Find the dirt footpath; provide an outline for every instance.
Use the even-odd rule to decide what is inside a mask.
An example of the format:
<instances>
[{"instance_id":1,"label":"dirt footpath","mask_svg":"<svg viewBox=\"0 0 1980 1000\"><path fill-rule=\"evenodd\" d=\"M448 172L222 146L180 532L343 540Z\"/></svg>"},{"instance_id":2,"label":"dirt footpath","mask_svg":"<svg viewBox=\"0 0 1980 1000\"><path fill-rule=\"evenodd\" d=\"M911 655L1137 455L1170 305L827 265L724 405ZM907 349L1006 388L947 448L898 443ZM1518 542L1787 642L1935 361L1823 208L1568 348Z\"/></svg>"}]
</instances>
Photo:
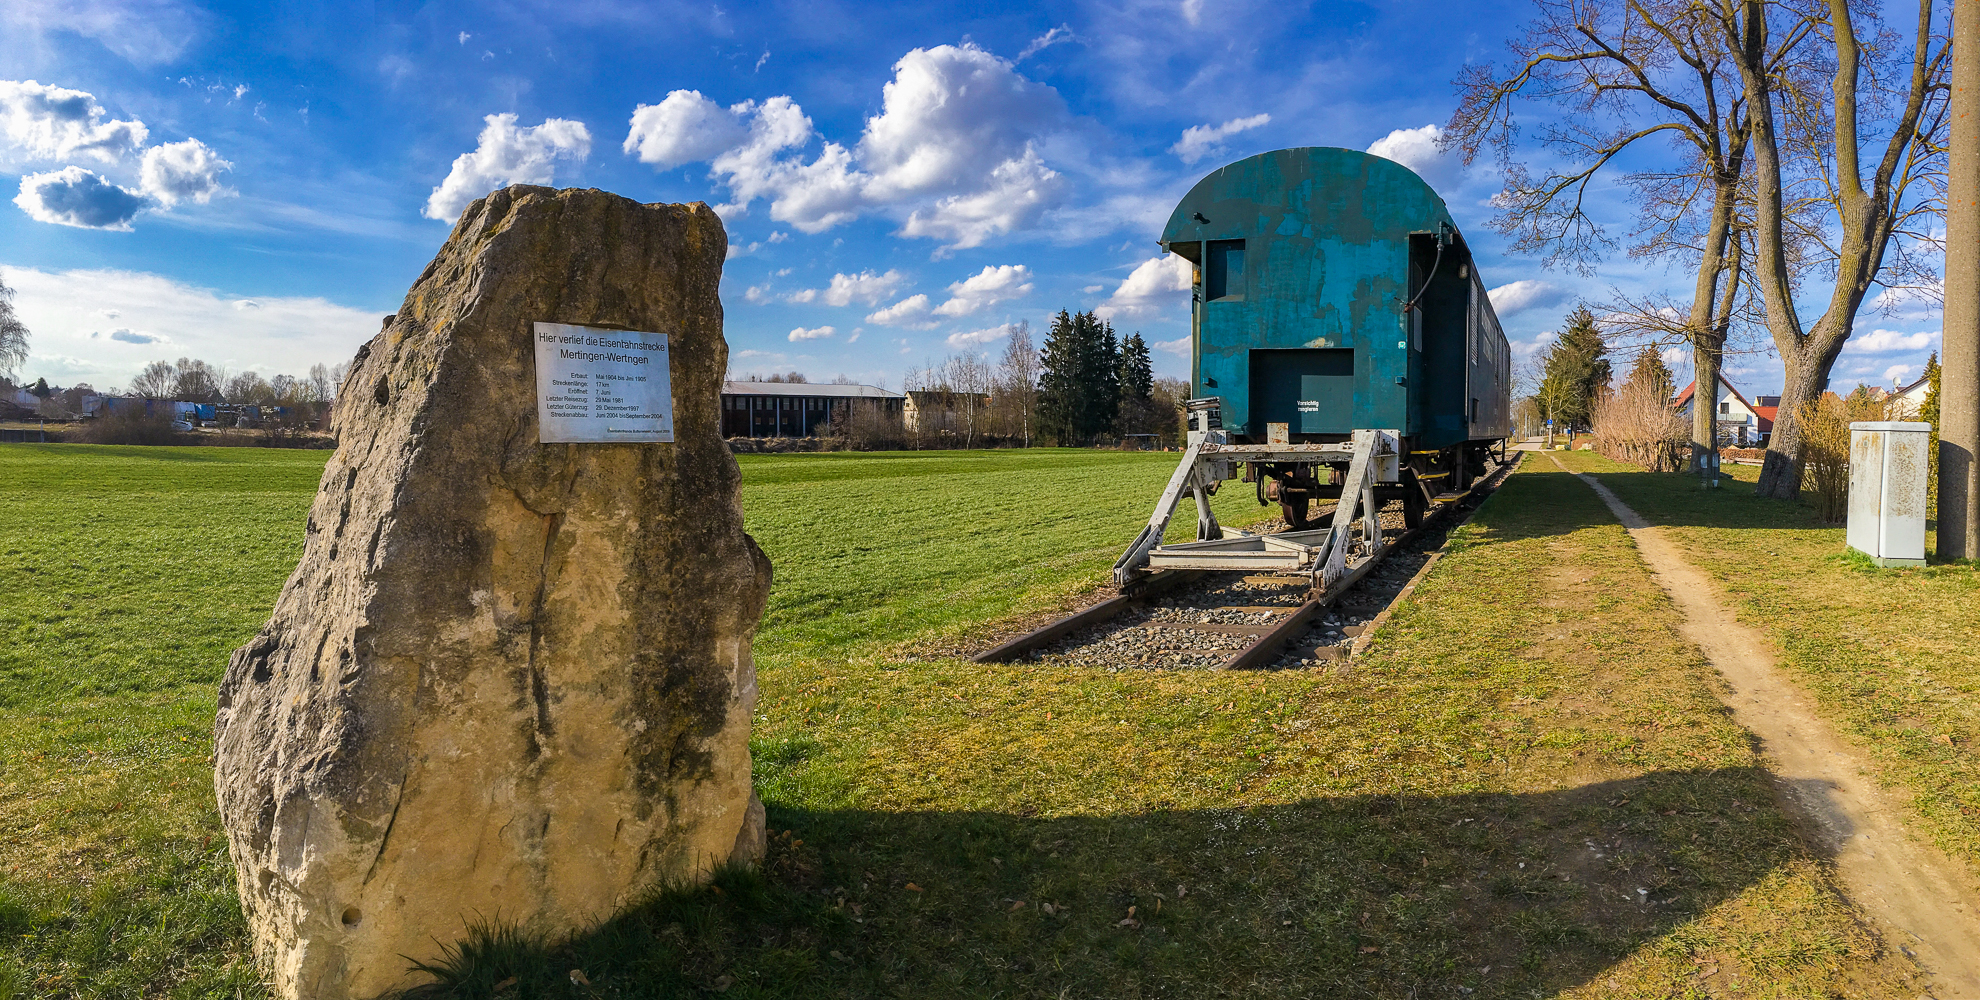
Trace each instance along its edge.
<instances>
[{"instance_id":1,"label":"dirt footpath","mask_svg":"<svg viewBox=\"0 0 1980 1000\"><path fill-rule=\"evenodd\" d=\"M1676 546L1591 475L1572 473L1592 488L1625 526L1651 572L1685 617L1684 636L1699 646L1733 688L1726 700L1737 722L1761 740L1783 801L1802 821L1816 847L1831 855L1852 901L1878 923L1888 942L1900 947L1931 976L1934 998L1980 998L1980 901L1964 868L1907 829L1905 805L1865 776L1866 767L1813 710L1811 698L1776 668L1771 645L1759 631L1738 623L1730 609L1720 602L1710 578L1685 561Z\"/></svg>"}]
</instances>

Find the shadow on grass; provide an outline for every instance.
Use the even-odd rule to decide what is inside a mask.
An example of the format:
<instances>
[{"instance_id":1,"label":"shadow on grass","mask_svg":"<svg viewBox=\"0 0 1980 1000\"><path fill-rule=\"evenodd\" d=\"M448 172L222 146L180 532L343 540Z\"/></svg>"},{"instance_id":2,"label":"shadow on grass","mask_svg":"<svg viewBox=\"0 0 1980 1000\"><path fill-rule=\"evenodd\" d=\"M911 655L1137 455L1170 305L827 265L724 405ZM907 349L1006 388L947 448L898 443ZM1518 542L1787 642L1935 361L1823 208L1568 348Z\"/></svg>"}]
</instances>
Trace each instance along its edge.
<instances>
[{"instance_id":1,"label":"shadow on grass","mask_svg":"<svg viewBox=\"0 0 1980 1000\"><path fill-rule=\"evenodd\" d=\"M1654 525L1740 529L1820 529L1841 527L1820 521L1809 501L1785 501L1756 496L1752 483L1722 476L1719 488L1705 489L1695 474L1684 472L1650 472L1635 468L1591 469L1583 471L1611 488L1626 503ZM1572 480L1542 454L1528 458L1524 471L1534 478Z\"/></svg>"},{"instance_id":2,"label":"shadow on grass","mask_svg":"<svg viewBox=\"0 0 1980 1000\"><path fill-rule=\"evenodd\" d=\"M720 992L729 997L1286 995L1392 997L1545 995L1588 982L1640 947L1791 865L1806 862L1757 769L1656 772L1639 778L1531 794L1367 795L1244 808L1038 819L990 812L902 813L771 809L772 849L762 871L724 870L709 888L670 891L573 941L546 947L485 927L431 968L441 978L412 997L668 997Z\"/></svg>"}]
</instances>

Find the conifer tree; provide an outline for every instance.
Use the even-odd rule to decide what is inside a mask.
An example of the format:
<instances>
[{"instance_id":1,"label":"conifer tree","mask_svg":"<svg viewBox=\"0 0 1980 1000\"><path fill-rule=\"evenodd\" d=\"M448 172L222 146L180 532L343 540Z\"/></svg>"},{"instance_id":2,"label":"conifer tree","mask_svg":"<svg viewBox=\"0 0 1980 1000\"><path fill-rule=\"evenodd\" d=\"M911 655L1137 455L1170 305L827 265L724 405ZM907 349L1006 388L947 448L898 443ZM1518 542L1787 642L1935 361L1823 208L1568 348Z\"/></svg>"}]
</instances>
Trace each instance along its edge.
<instances>
[{"instance_id":1,"label":"conifer tree","mask_svg":"<svg viewBox=\"0 0 1980 1000\"><path fill-rule=\"evenodd\" d=\"M1119 402L1117 424L1122 434L1148 433L1152 431L1153 397L1153 382L1152 363L1145 341L1138 332L1129 336L1121 342L1118 380L1119 386Z\"/></svg>"},{"instance_id":2,"label":"conifer tree","mask_svg":"<svg viewBox=\"0 0 1980 1000\"><path fill-rule=\"evenodd\" d=\"M1086 418L1082 428L1082 437L1089 442L1094 436L1113 430L1119 417L1121 396L1120 375L1121 355L1119 341L1109 321L1104 323L1089 312L1083 314L1087 328L1087 343L1091 345L1086 370L1092 389L1088 394Z\"/></svg>"},{"instance_id":3,"label":"conifer tree","mask_svg":"<svg viewBox=\"0 0 1980 1000\"><path fill-rule=\"evenodd\" d=\"M1928 389L1916 419L1931 425L1928 441L1928 503L1931 507L1931 513L1935 516L1938 493L1941 366L1936 352L1932 352L1925 368L1925 377L1928 382Z\"/></svg>"},{"instance_id":4,"label":"conifer tree","mask_svg":"<svg viewBox=\"0 0 1980 1000\"><path fill-rule=\"evenodd\" d=\"M1040 354L1040 370L1036 417L1039 436L1055 445L1066 446L1076 443L1075 423L1082 389L1079 383L1081 364L1077 330L1070 314L1063 310L1053 319Z\"/></svg>"},{"instance_id":5,"label":"conifer tree","mask_svg":"<svg viewBox=\"0 0 1980 1000\"><path fill-rule=\"evenodd\" d=\"M1540 396L1546 415L1557 422L1557 426L1587 428L1593 400L1611 381L1613 372L1592 313L1585 307L1578 307L1568 318L1568 324L1547 356Z\"/></svg>"},{"instance_id":6,"label":"conifer tree","mask_svg":"<svg viewBox=\"0 0 1980 1000\"><path fill-rule=\"evenodd\" d=\"M1676 390L1673 373L1655 347L1645 346L1638 351L1625 381L1627 385L1647 385L1654 390L1658 398L1669 400L1674 396Z\"/></svg>"},{"instance_id":7,"label":"conifer tree","mask_svg":"<svg viewBox=\"0 0 1980 1000\"><path fill-rule=\"evenodd\" d=\"M1113 428L1120 409L1121 349L1112 327L1090 312L1070 313L1063 310L1054 319L1041 354L1038 412L1040 434L1063 446L1080 446L1090 443L1095 436Z\"/></svg>"},{"instance_id":8,"label":"conifer tree","mask_svg":"<svg viewBox=\"0 0 1980 1000\"><path fill-rule=\"evenodd\" d=\"M1124 339L1121 346L1121 353L1119 382L1121 397L1124 401L1149 399L1153 390L1152 363L1147 345L1138 331Z\"/></svg>"},{"instance_id":9,"label":"conifer tree","mask_svg":"<svg viewBox=\"0 0 1980 1000\"><path fill-rule=\"evenodd\" d=\"M1925 376L1928 381L1928 391L1922 404L1918 420L1932 424L1935 444L1940 417L1941 366L1936 352L1932 352L1925 368Z\"/></svg>"}]
</instances>

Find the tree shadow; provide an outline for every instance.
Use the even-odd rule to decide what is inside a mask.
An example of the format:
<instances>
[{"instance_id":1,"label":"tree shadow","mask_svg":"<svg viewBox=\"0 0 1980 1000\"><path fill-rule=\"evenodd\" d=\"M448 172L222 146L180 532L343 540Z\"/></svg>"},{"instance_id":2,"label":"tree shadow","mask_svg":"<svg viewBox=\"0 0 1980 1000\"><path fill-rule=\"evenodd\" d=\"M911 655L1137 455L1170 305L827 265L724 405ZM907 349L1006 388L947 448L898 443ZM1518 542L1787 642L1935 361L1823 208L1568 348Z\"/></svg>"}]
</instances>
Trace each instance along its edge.
<instances>
[{"instance_id":1,"label":"tree shadow","mask_svg":"<svg viewBox=\"0 0 1980 1000\"><path fill-rule=\"evenodd\" d=\"M771 807L772 849L761 871L724 870L710 888L670 890L576 940L545 948L484 927L436 967L445 981L414 991L419 997L678 996L720 992L729 997L1058 996L1105 997L1248 995L1388 997L1549 995L1593 980L1640 947L1809 856L1772 800L1764 773L1743 769L1672 771L1535 793L1385 794L1310 799L1273 805L1102 816L1037 817L1001 812L887 812Z\"/></svg>"},{"instance_id":2,"label":"tree shadow","mask_svg":"<svg viewBox=\"0 0 1980 1000\"><path fill-rule=\"evenodd\" d=\"M1719 488L1704 488L1697 475L1683 472L1663 473L1635 470L1585 472L1602 483L1653 525L1751 530L1802 530L1840 527L1821 521L1807 500L1784 501L1755 495L1752 483L1721 477Z\"/></svg>"},{"instance_id":3,"label":"tree shadow","mask_svg":"<svg viewBox=\"0 0 1980 1000\"><path fill-rule=\"evenodd\" d=\"M1539 454L1529 455L1515 474L1509 477L1474 515L1467 534L1461 535L1456 547L1485 542L1502 542L1570 534L1583 528L1616 525L1616 519L1587 486ZM1538 505L1550 511L1547 519L1524 516L1521 510Z\"/></svg>"}]
</instances>

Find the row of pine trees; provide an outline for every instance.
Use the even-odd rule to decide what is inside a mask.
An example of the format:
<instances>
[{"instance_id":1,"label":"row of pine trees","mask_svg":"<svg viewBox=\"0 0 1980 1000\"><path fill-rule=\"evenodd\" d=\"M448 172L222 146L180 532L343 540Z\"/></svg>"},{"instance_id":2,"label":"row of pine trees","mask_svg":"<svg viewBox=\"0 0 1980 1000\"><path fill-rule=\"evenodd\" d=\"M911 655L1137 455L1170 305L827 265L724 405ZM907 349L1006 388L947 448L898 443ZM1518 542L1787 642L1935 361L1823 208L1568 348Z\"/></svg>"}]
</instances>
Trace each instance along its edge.
<instances>
[{"instance_id":1,"label":"row of pine trees","mask_svg":"<svg viewBox=\"0 0 1980 1000\"><path fill-rule=\"evenodd\" d=\"M1064 446L1084 446L1104 437L1157 433L1177 419L1171 406L1158 405L1149 347L1138 332L1119 339L1110 323L1089 312L1070 313L1063 310L1055 317L1040 354L1037 413L1040 438Z\"/></svg>"}]
</instances>

